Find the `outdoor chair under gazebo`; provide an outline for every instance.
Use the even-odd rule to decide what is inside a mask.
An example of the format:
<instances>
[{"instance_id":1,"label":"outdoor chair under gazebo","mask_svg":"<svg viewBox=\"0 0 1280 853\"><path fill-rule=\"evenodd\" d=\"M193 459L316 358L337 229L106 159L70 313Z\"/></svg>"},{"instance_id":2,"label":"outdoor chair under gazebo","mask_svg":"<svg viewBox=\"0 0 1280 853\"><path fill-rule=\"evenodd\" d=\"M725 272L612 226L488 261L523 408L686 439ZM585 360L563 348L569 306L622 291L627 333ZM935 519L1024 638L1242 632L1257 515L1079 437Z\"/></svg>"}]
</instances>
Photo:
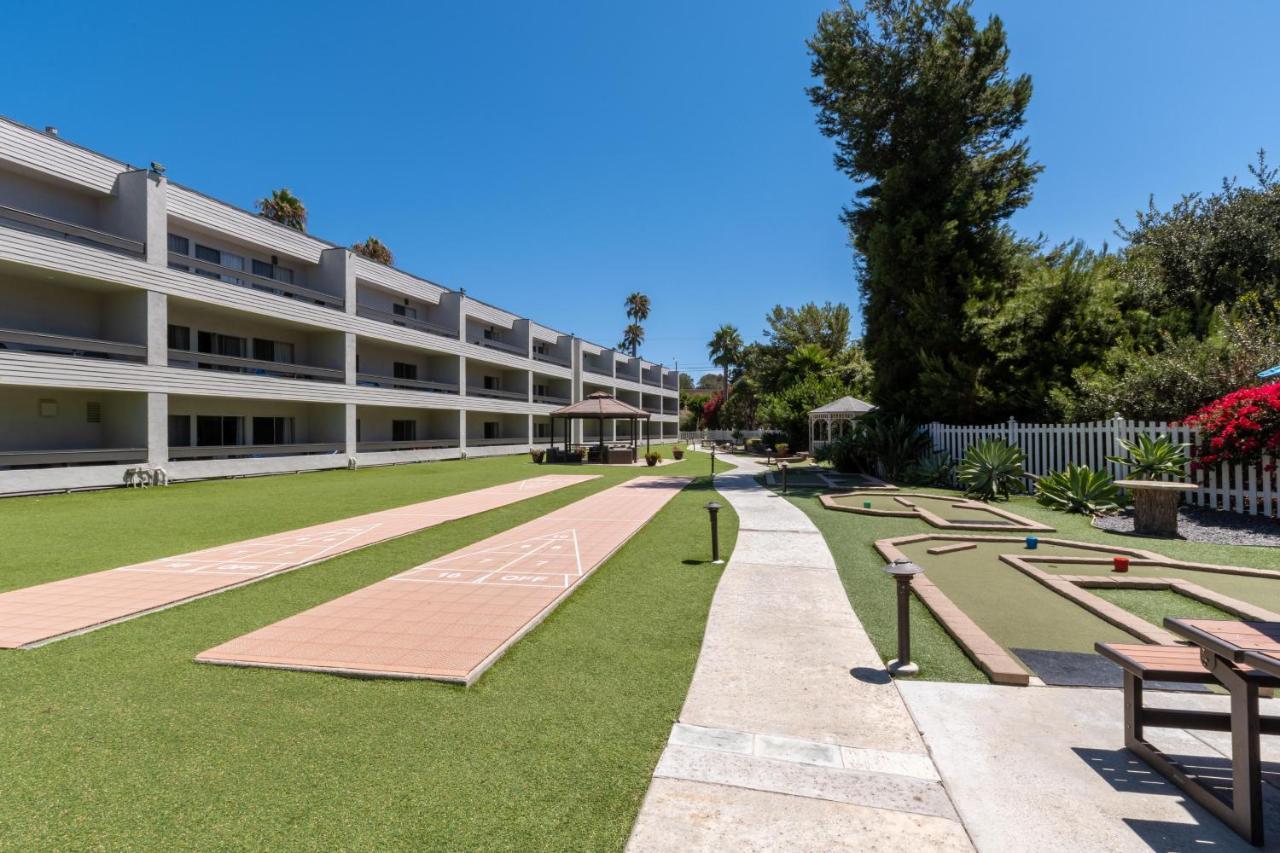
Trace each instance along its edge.
<instances>
[{"instance_id":1,"label":"outdoor chair under gazebo","mask_svg":"<svg viewBox=\"0 0 1280 853\"><path fill-rule=\"evenodd\" d=\"M650 447L649 413L642 409L623 402L604 392L594 392L581 401L551 412L551 439L548 455L549 462L562 462L581 457L581 453L571 453L571 421L576 420L596 420L599 426L599 434L596 446L578 445L588 449L587 462L610 464L630 464L637 461L637 425L642 419L645 423L646 454ZM630 421L630 443L613 441L606 444L604 433L604 422L619 420ZM556 447L556 419L564 419L564 436L563 449Z\"/></svg>"}]
</instances>

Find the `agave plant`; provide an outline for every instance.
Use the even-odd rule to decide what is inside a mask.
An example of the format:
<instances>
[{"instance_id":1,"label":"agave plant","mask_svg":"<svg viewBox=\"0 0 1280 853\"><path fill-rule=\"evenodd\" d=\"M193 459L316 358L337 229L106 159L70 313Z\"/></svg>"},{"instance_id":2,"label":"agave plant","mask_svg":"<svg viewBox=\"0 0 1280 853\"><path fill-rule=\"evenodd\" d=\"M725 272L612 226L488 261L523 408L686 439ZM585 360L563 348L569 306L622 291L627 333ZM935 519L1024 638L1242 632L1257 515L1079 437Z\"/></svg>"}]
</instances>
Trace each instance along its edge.
<instances>
[{"instance_id":1,"label":"agave plant","mask_svg":"<svg viewBox=\"0 0 1280 853\"><path fill-rule=\"evenodd\" d=\"M1116 440L1127 453L1127 457L1116 456L1106 456L1107 460L1129 466L1129 476L1134 479L1157 479L1165 475L1182 476L1186 465L1190 460L1186 453L1189 444L1175 445L1167 435L1161 435L1154 438L1147 435L1139 435L1135 441L1129 441L1121 438Z\"/></svg>"},{"instance_id":2,"label":"agave plant","mask_svg":"<svg viewBox=\"0 0 1280 853\"><path fill-rule=\"evenodd\" d=\"M905 478L910 484L925 486L948 486L953 482L954 465L951 455L945 451L930 451L923 454L905 470Z\"/></svg>"},{"instance_id":3,"label":"agave plant","mask_svg":"<svg viewBox=\"0 0 1280 853\"><path fill-rule=\"evenodd\" d=\"M1118 491L1110 475L1102 471L1096 471L1084 465L1070 465L1067 469L1041 477L1036 484L1037 500L1042 505L1064 512L1097 516L1113 512L1119 508Z\"/></svg>"},{"instance_id":4,"label":"agave plant","mask_svg":"<svg viewBox=\"0 0 1280 853\"><path fill-rule=\"evenodd\" d=\"M956 467L956 477L965 488L966 495L988 501L1005 498L1011 494L1022 490L1022 480L1025 475L1023 467L1025 455L1021 449L1011 446L1003 440L988 439L968 447L963 458Z\"/></svg>"}]
</instances>

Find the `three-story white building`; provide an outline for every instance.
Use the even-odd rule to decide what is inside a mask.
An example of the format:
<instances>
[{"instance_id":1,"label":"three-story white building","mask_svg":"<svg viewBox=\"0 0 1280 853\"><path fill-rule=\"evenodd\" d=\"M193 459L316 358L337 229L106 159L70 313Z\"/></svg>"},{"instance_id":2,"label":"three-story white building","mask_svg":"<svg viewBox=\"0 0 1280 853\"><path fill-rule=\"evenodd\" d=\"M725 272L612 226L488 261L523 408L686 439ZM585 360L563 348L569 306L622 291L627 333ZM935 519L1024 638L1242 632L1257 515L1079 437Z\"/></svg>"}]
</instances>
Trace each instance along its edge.
<instances>
[{"instance_id":1,"label":"three-story white building","mask_svg":"<svg viewBox=\"0 0 1280 853\"><path fill-rule=\"evenodd\" d=\"M556 330L193 191L151 169L136 168L0 117L0 495L119 485L128 468L149 462L178 480L308 470L514 453L550 440L549 412L601 389L649 412L653 441L676 440L679 384L674 371ZM628 424L606 425L606 440L627 438ZM595 424L577 424L577 440L596 441Z\"/></svg>"}]
</instances>

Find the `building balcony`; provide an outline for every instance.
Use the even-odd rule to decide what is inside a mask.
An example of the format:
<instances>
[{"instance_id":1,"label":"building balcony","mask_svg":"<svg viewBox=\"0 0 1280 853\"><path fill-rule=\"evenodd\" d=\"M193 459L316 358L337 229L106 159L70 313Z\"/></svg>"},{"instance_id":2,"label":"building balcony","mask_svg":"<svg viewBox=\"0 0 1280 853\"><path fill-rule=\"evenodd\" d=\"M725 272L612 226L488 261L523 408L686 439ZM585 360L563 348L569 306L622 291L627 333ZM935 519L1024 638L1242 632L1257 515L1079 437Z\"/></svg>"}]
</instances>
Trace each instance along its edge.
<instances>
[{"instance_id":1,"label":"building balcony","mask_svg":"<svg viewBox=\"0 0 1280 853\"><path fill-rule=\"evenodd\" d=\"M522 357L528 357L527 349L495 339L480 338L471 342L473 343L494 350L508 353Z\"/></svg>"},{"instance_id":2,"label":"building balcony","mask_svg":"<svg viewBox=\"0 0 1280 853\"><path fill-rule=\"evenodd\" d=\"M527 402L528 398L527 392L504 391L502 390L468 386L467 391L467 396L480 397Z\"/></svg>"},{"instance_id":3,"label":"building balcony","mask_svg":"<svg viewBox=\"0 0 1280 853\"><path fill-rule=\"evenodd\" d=\"M86 338L0 328L0 349L8 349L83 358L115 359L144 362L147 356L147 346Z\"/></svg>"},{"instance_id":4,"label":"building balcony","mask_svg":"<svg viewBox=\"0 0 1280 853\"><path fill-rule=\"evenodd\" d=\"M528 445L530 440L523 437L501 437L497 438L467 438L467 445L473 447L515 445Z\"/></svg>"},{"instance_id":5,"label":"building balcony","mask_svg":"<svg viewBox=\"0 0 1280 853\"><path fill-rule=\"evenodd\" d=\"M414 318L410 318L359 304L356 309L357 316L389 324L412 329L454 340L458 339L457 331L434 323Z\"/></svg>"},{"instance_id":6,"label":"building balcony","mask_svg":"<svg viewBox=\"0 0 1280 853\"><path fill-rule=\"evenodd\" d=\"M335 382L345 382L344 370L291 363L221 355L170 348L168 352L170 367L209 369L225 369L230 372L280 378Z\"/></svg>"},{"instance_id":7,"label":"building balcony","mask_svg":"<svg viewBox=\"0 0 1280 853\"><path fill-rule=\"evenodd\" d=\"M611 378L613 378L613 373L607 369L589 364L584 364L582 369L586 372Z\"/></svg>"},{"instance_id":8,"label":"building balcony","mask_svg":"<svg viewBox=\"0 0 1280 853\"><path fill-rule=\"evenodd\" d=\"M357 373L357 384L362 386L424 391L433 393L452 394L459 394L459 387L456 383L452 383L391 377L375 374Z\"/></svg>"},{"instance_id":9,"label":"building balcony","mask_svg":"<svg viewBox=\"0 0 1280 853\"><path fill-rule=\"evenodd\" d=\"M255 275L242 270L224 266L177 252L169 252L169 268L190 272L195 275L304 302L309 302L338 311L344 310L344 299L330 294L271 278Z\"/></svg>"},{"instance_id":10,"label":"building balcony","mask_svg":"<svg viewBox=\"0 0 1280 853\"><path fill-rule=\"evenodd\" d=\"M122 237L106 232L0 204L0 225L33 231L141 258L145 253L145 243Z\"/></svg>"},{"instance_id":11,"label":"building balcony","mask_svg":"<svg viewBox=\"0 0 1280 853\"><path fill-rule=\"evenodd\" d=\"M569 397L565 396L546 394L540 395L535 393L532 397L532 402L537 403L555 405L568 405L571 401Z\"/></svg>"},{"instance_id":12,"label":"building balcony","mask_svg":"<svg viewBox=\"0 0 1280 853\"><path fill-rule=\"evenodd\" d=\"M170 447L169 456L171 460L262 458L277 456L306 455L330 455L345 452L345 445L341 443L294 443L291 444L199 446Z\"/></svg>"},{"instance_id":13,"label":"building balcony","mask_svg":"<svg viewBox=\"0 0 1280 853\"><path fill-rule=\"evenodd\" d=\"M532 354L532 358L535 360L552 364L567 368L571 367L571 361L567 358L562 358L546 353L539 353L535 351Z\"/></svg>"},{"instance_id":14,"label":"building balcony","mask_svg":"<svg viewBox=\"0 0 1280 853\"><path fill-rule=\"evenodd\" d=\"M359 452L377 452L424 449L455 448L459 446L459 439L440 439L375 441L359 442L357 448Z\"/></svg>"},{"instance_id":15,"label":"building balcony","mask_svg":"<svg viewBox=\"0 0 1280 853\"><path fill-rule=\"evenodd\" d=\"M144 446L140 448L104 448L61 450L40 450L0 451L0 468L14 469L23 468L64 467L88 465L129 464L147 461L148 451Z\"/></svg>"}]
</instances>

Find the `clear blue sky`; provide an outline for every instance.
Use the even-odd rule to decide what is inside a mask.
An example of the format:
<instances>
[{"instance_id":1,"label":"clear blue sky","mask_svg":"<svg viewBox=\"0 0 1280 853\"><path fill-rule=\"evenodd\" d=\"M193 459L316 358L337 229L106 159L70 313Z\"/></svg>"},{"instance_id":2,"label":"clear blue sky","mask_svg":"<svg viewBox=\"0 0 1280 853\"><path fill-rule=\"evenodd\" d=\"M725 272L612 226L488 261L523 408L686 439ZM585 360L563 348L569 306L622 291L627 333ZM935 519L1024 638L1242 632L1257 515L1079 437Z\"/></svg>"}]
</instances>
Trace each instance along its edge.
<instances>
[{"instance_id":1,"label":"clear blue sky","mask_svg":"<svg viewBox=\"0 0 1280 853\"><path fill-rule=\"evenodd\" d=\"M288 185L309 205L311 232L342 244L376 234L394 249L400 267L567 331L610 345L621 335L623 296L640 289L654 301L644 355L700 374L707 365L705 343L718 323L735 323L748 341L759 334L771 304L857 300L839 209L854 189L833 167L803 90L810 80L804 41L826 3L803 0L633 4L569 2L123 4L19 1L7 4L0 112L35 126L58 125L66 138L134 163L164 162L173 179L247 208L272 187ZM1244 174L1256 148L1267 147L1279 164L1280 4L1261 0L1058 3L982 0L975 9L1004 17L1016 70L1032 73L1035 89L1027 130L1035 157L1046 166L1031 207L1014 220L1020 232L1114 244L1113 221L1144 205L1150 192L1166 204L1185 191L1212 190L1224 174Z\"/></svg>"}]
</instances>

